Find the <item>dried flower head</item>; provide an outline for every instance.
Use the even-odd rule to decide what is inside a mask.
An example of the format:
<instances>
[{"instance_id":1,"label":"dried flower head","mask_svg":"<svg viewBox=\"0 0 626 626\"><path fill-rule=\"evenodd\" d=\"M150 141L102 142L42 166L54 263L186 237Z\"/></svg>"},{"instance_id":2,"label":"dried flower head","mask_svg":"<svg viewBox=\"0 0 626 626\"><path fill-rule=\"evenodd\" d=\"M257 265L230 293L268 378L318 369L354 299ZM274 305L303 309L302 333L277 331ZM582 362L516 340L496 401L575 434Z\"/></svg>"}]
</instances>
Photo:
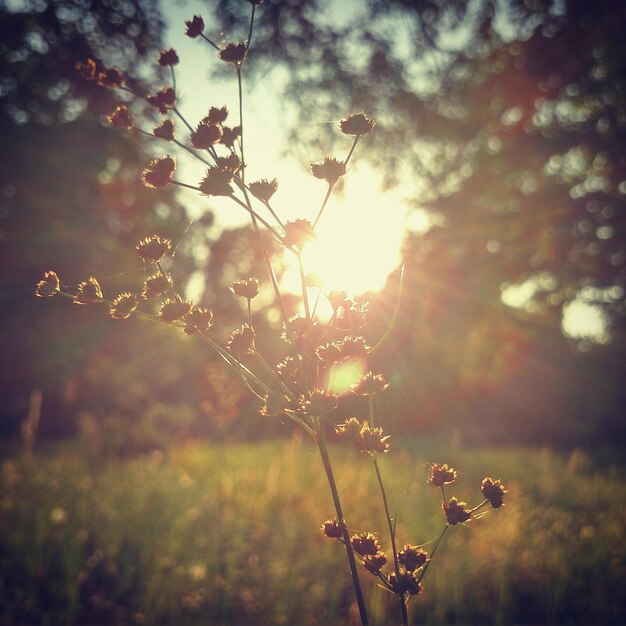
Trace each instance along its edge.
<instances>
[{"instance_id":1,"label":"dried flower head","mask_svg":"<svg viewBox=\"0 0 626 626\"><path fill-rule=\"evenodd\" d=\"M228 115L228 110L226 106L219 108L215 107L211 107L209 111L207 116L202 120L203 123L212 124L221 124L227 119Z\"/></svg>"},{"instance_id":2,"label":"dried flower head","mask_svg":"<svg viewBox=\"0 0 626 626\"><path fill-rule=\"evenodd\" d=\"M289 356L275 366L276 372L286 384L296 383L301 375L303 361L301 355L294 356Z\"/></svg>"},{"instance_id":3,"label":"dried flower head","mask_svg":"<svg viewBox=\"0 0 626 626\"><path fill-rule=\"evenodd\" d=\"M389 387L389 384L381 374L374 375L371 371L367 371L352 387L352 392L357 395L364 396L371 396L380 393Z\"/></svg>"},{"instance_id":4,"label":"dried flower head","mask_svg":"<svg viewBox=\"0 0 626 626\"><path fill-rule=\"evenodd\" d=\"M233 189L229 184L233 178L233 173L227 170L222 169L218 167L210 167L207 172L204 178L199 184L199 188L202 194L209 196L229 196L233 193Z\"/></svg>"},{"instance_id":5,"label":"dried flower head","mask_svg":"<svg viewBox=\"0 0 626 626\"><path fill-rule=\"evenodd\" d=\"M109 117L109 121L114 127L122 129L129 129L133 127L133 123L128 109L126 105L122 105L117 107Z\"/></svg>"},{"instance_id":6,"label":"dried flower head","mask_svg":"<svg viewBox=\"0 0 626 626\"><path fill-rule=\"evenodd\" d=\"M144 283L144 287L142 293L142 297L147 300L155 298L163 294L169 289L170 285L166 277L160 274L156 274L147 278Z\"/></svg>"},{"instance_id":7,"label":"dried flower head","mask_svg":"<svg viewBox=\"0 0 626 626\"><path fill-rule=\"evenodd\" d=\"M346 337L338 343L341 360L354 359L365 359L370 351L370 347L366 344L365 339L361 336L356 337Z\"/></svg>"},{"instance_id":8,"label":"dried flower head","mask_svg":"<svg viewBox=\"0 0 626 626\"><path fill-rule=\"evenodd\" d=\"M390 436L385 434L382 427L372 428L367 424L365 424L361 431L360 449L364 452L372 454L375 453L382 454L388 452L390 446L389 442Z\"/></svg>"},{"instance_id":9,"label":"dried flower head","mask_svg":"<svg viewBox=\"0 0 626 626\"><path fill-rule=\"evenodd\" d=\"M330 303L332 307L335 311L340 307L350 306L352 300L349 299L346 291L336 291L334 290L329 292L328 297Z\"/></svg>"},{"instance_id":10,"label":"dried flower head","mask_svg":"<svg viewBox=\"0 0 626 626\"><path fill-rule=\"evenodd\" d=\"M159 58L159 65L166 67L171 67L177 65L179 62L179 58L175 50L170 48L166 50L161 51Z\"/></svg>"},{"instance_id":11,"label":"dried flower head","mask_svg":"<svg viewBox=\"0 0 626 626\"><path fill-rule=\"evenodd\" d=\"M361 556L372 555L376 555L380 550L380 545L377 537L374 533L366 532L362 532L352 536L350 540L352 548L355 552Z\"/></svg>"},{"instance_id":12,"label":"dried flower head","mask_svg":"<svg viewBox=\"0 0 626 626\"><path fill-rule=\"evenodd\" d=\"M486 500L488 500L494 509L499 508L505 503L503 503L504 495L508 492L500 480L495 480L490 477L487 477L483 479L481 486L481 491Z\"/></svg>"},{"instance_id":13,"label":"dried flower head","mask_svg":"<svg viewBox=\"0 0 626 626\"><path fill-rule=\"evenodd\" d=\"M211 327L213 318L213 312L209 309L198 307L193 307L191 311L183 317L183 321L185 322L184 332L189 335L191 335L197 332L203 332L207 330Z\"/></svg>"},{"instance_id":14,"label":"dried flower head","mask_svg":"<svg viewBox=\"0 0 626 626\"><path fill-rule=\"evenodd\" d=\"M277 178L270 181L264 179L250 183L249 185L249 189L252 195L261 201L268 202L277 190L278 186Z\"/></svg>"},{"instance_id":15,"label":"dried flower head","mask_svg":"<svg viewBox=\"0 0 626 626\"><path fill-rule=\"evenodd\" d=\"M277 417L283 414L291 405L291 401L287 396L281 395L273 395L269 396L267 394L264 398L264 403L259 410L259 414L263 416L273 417Z\"/></svg>"},{"instance_id":16,"label":"dried flower head","mask_svg":"<svg viewBox=\"0 0 626 626\"><path fill-rule=\"evenodd\" d=\"M187 300L178 299L174 300L168 299L163 303L159 309L159 316L161 320L167 323L171 323L184 318L191 310L193 306L192 303Z\"/></svg>"},{"instance_id":17,"label":"dried flower head","mask_svg":"<svg viewBox=\"0 0 626 626\"><path fill-rule=\"evenodd\" d=\"M341 424L336 427L335 431L337 436L340 440L344 440L352 442L358 446L360 441L360 437L361 429L365 422L359 420L355 417L350 417Z\"/></svg>"},{"instance_id":18,"label":"dried flower head","mask_svg":"<svg viewBox=\"0 0 626 626\"><path fill-rule=\"evenodd\" d=\"M400 596L403 596L408 593L410 595L416 595L422 591L422 588L413 572L407 571L401 569L397 575L396 572L390 572L388 576L388 582L390 587L393 592Z\"/></svg>"},{"instance_id":19,"label":"dried flower head","mask_svg":"<svg viewBox=\"0 0 626 626\"><path fill-rule=\"evenodd\" d=\"M294 246L301 250L306 243L315 239L315 233L311 223L307 220L303 219L298 219L292 222L288 222L284 224L285 233L283 240L284 245L289 247Z\"/></svg>"},{"instance_id":20,"label":"dried flower head","mask_svg":"<svg viewBox=\"0 0 626 626\"><path fill-rule=\"evenodd\" d=\"M109 315L114 319L120 320L129 318L136 309L138 305L138 300L136 296L128 292L124 292L115 297L109 309Z\"/></svg>"},{"instance_id":21,"label":"dried flower head","mask_svg":"<svg viewBox=\"0 0 626 626\"><path fill-rule=\"evenodd\" d=\"M365 135L372 131L375 125L375 121L373 119L369 119L363 112L355 114L352 114L341 120L339 127L342 133L349 135Z\"/></svg>"},{"instance_id":22,"label":"dried flower head","mask_svg":"<svg viewBox=\"0 0 626 626\"><path fill-rule=\"evenodd\" d=\"M165 254L171 253L172 249L172 244L170 240L166 239L162 239L157 235L152 235L140 241L136 248L138 255L145 260L159 261Z\"/></svg>"},{"instance_id":23,"label":"dried flower head","mask_svg":"<svg viewBox=\"0 0 626 626\"><path fill-rule=\"evenodd\" d=\"M405 545L403 549L398 554L398 560L400 564L402 564L407 571L415 571L424 565L428 560L428 553L419 547L412 545Z\"/></svg>"},{"instance_id":24,"label":"dried flower head","mask_svg":"<svg viewBox=\"0 0 626 626\"><path fill-rule=\"evenodd\" d=\"M242 64L246 57L247 53L247 47L245 43L240 43L236 44L231 42L219 51L218 56L223 61L232 63L239 67Z\"/></svg>"},{"instance_id":25,"label":"dried flower head","mask_svg":"<svg viewBox=\"0 0 626 626\"><path fill-rule=\"evenodd\" d=\"M174 89L171 87L162 88L155 96L149 96L146 98L147 102L159 110L160 113L165 114L174 106L176 97Z\"/></svg>"},{"instance_id":26,"label":"dried flower head","mask_svg":"<svg viewBox=\"0 0 626 626\"><path fill-rule=\"evenodd\" d=\"M102 301L103 296L100 285L94 277L89 277L87 280L82 282L78 285L77 292L74 296L73 301L74 304L84 305L90 303Z\"/></svg>"},{"instance_id":27,"label":"dried flower head","mask_svg":"<svg viewBox=\"0 0 626 626\"><path fill-rule=\"evenodd\" d=\"M382 552L379 552L373 555L368 554L363 557L363 564L365 568L369 571L374 574L378 574L383 566L386 564L387 560L386 554Z\"/></svg>"},{"instance_id":28,"label":"dried flower head","mask_svg":"<svg viewBox=\"0 0 626 626\"><path fill-rule=\"evenodd\" d=\"M216 124L201 123L197 126L196 130L191 133L191 142L194 148L199 149L207 149L220 142L222 135L222 130L220 126Z\"/></svg>"},{"instance_id":29,"label":"dried flower head","mask_svg":"<svg viewBox=\"0 0 626 626\"><path fill-rule=\"evenodd\" d=\"M453 526L459 523L464 523L471 518L471 513L466 503L462 501L458 501L455 497L451 497L447 504L443 503L443 508L448 524Z\"/></svg>"},{"instance_id":30,"label":"dried flower head","mask_svg":"<svg viewBox=\"0 0 626 626\"><path fill-rule=\"evenodd\" d=\"M230 173L232 177L241 169L242 163L238 155L236 154L231 154L225 157L216 157L215 161L218 168L224 171Z\"/></svg>"},{"instance_id":31,"label":"dried flower head","mask_svg":"<svg viewBox=\"0 0 626 626\"><path fill-rule=\"evenodd\" d=\"M327 181L330 186L335 184L339 178L346 174L346 167L344 162L337 161L335 158L325 157L323 163L311 163L311 169L312 173L316 178Z\"/></svg>"},{"instance_id":32,"label":"dried flower head","mask_svg":"<svg viewBox=\"0 0 626 626\"><path fill-rule=\"evenodd\" d=\"M444 485L454 482L458 474L456 470L446 464L431 464L429 469L427 483L434 487L441 487Z\"/></svg>"},{"instance_id":33,"label":"dried flower head","mask_svg":"<svg viewBox=\"0 0 626 626\"><path fill-rule=\"evenodd\" d=\"M95 79L97 71L97 66L95 61L93 58L89 58L84 62L78 62L75 64L75 68L82 77L87 80L91 80Z\"/></svg>"},{"instance_id":34,"label":"dried flower head","mask_svg":"<svg viewBox=\"0 0 626 626\"><path fill-rule=\"evenodd\" d=\"M153 130L153 134L155 137L163 139L169 141L173 141L174 137L174 123L170 120L164 120L160 125Z\"/></svg>"},{"instance_id":35,"label":"dried flower head","mask_svg":"<svg viewBox=\"0 0 626 626\"><path fill-rule=\"evenodd\" d=\"M254 354L254 332L251 327L246 324L234 331L231 335L227 345L228 350L236 357L239 358L247 354Z\"/></svg>"},{"instance_id":36,"label":"dried flower head","mask_svg":"<svg viewBox=\"0 0 626 626\"><path fill-rule=\"evenodd\" d=\"M308 415L316 417L324 417L338 407L338 396L324 389L316 389L301 397L300 402L301 410Z\"/></svg>"},{"instance_id":37,"label":"dried flower head","mask_svg":"<svg viewBox=\"0 0 626 626\"><path fill-rule=\"evenodd\" d=\"M241 126L236 126L231 128L229 127L222 127L222 138L220 142L222 144L229 148L233 148L236 141L241 135Z\"/></svg>"},{"instance_id":38,"label":"dried flower head","mask_svg":"<svg viewBox=\"0 0 626 626\"><path fill-rule=\"evenodd\" d=\"M43 279L38 282L36 286L35 295L39 297L52 297L56 295L60 292L60 282L57 274L53 271L48 271L44 273Z\"/></svg>"},{"instance_id":39,"label":"dried flower head","mask_svg":"<svg viewBox=\"0 0 626 626\"><path fill-rule=\"evenodd\" d=\"M113 68L109 68L104 70L98 74L97 79L100 85L112 88L118 88L123 86L124 82L122 74L118 70Z\"/></svg>"},{"instance_id":40,"label":"dried flower head","mask_svg":"<svg viewBox=\"0 0 626 626\"><path fill-rule=\"evenodd\" d=\"M194 16L192 20L188 21L185 21L186 29L186 35L191 38L196 38L200 36L203 32L205 26L203 20L200 16Z\"/></svg>"},{"instance_id":41,"label":"dried flower head","mask_svg":"<svg viewBox=\"0 0 626 626\"><path fill-rule=\"evenodd\" d=\"M332 519L328 519L322 524L321 529L324 535L329 538L333 538L337 539L343 537L343 525L338 522L336 518Z\"/></svg>"},{"instance_id":42,"label":"dried flower head","mask_svg":"<svg viewBox=\"0 0 626 626\"><path fill-rule=\"evenodd\" d=\"M257 278L251 277L249 278L236 281L232 283L229 289L234 294L245 298L249 300L257 296L259 292L259 282Z\"/></svg>"},{"instance_id":43,"label":"dried flower head","mask_svg":"<svg viewBox=\"0 0 626 626\"><path fill-rule=\"evenodd\" d=\"M339 343L333 342L318 346L316 353L323 365L327 367L342 360Z\"/></svg>"},{"instance_id":44,"label":"dried flower head","mask_svg":"<svg viewBox=\"0 0 626 626\"><path fill-rule=\"evenodd\" d=\"M173 174L176 168L176 163L174 159L168 155L152 161L143 173L143 179L146 186L154 188L161 188L166 186L171 182Z\"/></svg>"}]
</instances>

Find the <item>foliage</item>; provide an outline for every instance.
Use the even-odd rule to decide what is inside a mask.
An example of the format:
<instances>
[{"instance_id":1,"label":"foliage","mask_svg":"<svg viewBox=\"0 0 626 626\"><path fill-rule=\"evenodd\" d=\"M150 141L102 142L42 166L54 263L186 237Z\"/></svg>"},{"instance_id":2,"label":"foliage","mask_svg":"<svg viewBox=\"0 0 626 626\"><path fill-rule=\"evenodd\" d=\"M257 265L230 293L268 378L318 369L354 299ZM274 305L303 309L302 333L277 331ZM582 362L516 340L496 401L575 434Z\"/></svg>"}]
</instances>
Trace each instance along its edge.
<instances>
[{"instance_id":1,"label":"foliage","mask_svg":"<svg viewBox=\"0 0 626 626\"><path fill-rule=\"evenodd\" d=\"M623 436L621 366L624 356L625 177L623 157L625 142L624 3L615 0L554 2L490 1L418 2L369 0L350 4L314 2L284 1L267 3L257 29L257 52L249 67L261 77L280 66L289 98L285 98L285 119L295 119L291 133L304 158L310 146L333 146L335 140L325 125L311 122L333 119L347 109L366 109L377 118L378 130L365 157L388 185L401 185L421 226L405 243L406 299L400 318L395 357L402 355L422 382L396 398L403 428L411 428L412 406L422 406L420 420L450 420L451 427L510 437L519 421L536 423L514 439L583 443L590 436L607 440ZM562 337L562 319L571 304L583 302L604 319L604 330L591 336ZM235 29L243 7L220 1L216 21L227 33ZM502 302L522 285L529 296L512 307ZM547 384L541 393L523 392L536 386L539 371ZM572 402L581 386L590 385L581 402Z\"/></svg>"},{"instance_id":2,"label":"foliage","mask_svg":"<svg viewBox=\"0 0 626 626\"><path fill-rule=\"evenodd\" d=\"M34 464L16 457L3 459L0 516L0 613L5 624L139 623L160 624L340 624L350 596L343 568L337 567L335 549L319 532L317 521L330 515L326 484L311 459L315 451L308 443L296 439L224 446L193 444L136 460L94 462L82 446L55 447L37 457ZM427 466L433 458L453 459L460 469L459 496L470 498L485 466L508 477L512 497L505 511L496 511L446 536L436 563L425 579L426 592L415 604L414 623L447 624L471 623L622 624L626 616L620 595L625 581L624 561L626 557L623 466L608 466L602 452L603 466L578 450L569 455L534 449L450 449L432 440L411 441L381 462L392 492L404 494L396 504L400 542L419 536L424 542L436 537L440 522L436 491L426 484ZM377 498L377 484L357 454L343 449L336 462L339 481L358 528L374 527L385 523L369 504ZM388 593L372 587L373 580L364 580L371 614L378 622L392 607Z\"/></svg>"}]
</instances>

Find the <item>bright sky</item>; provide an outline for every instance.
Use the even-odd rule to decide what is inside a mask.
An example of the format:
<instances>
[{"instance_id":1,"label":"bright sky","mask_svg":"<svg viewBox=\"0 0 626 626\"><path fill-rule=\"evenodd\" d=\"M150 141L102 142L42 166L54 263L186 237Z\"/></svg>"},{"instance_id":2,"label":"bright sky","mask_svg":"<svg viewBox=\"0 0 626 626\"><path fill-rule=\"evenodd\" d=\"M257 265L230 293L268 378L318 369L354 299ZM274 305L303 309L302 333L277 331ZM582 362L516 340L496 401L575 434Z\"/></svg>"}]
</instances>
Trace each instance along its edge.
<instances>
[{"instance_id":1,"label":"bright sky","mask_svg":"<svg viewBox=\"0 0 626 626\"><path fill-rule=\"evenodd\" d=\"M345 177L343 192L333 195L317 228L317 241L308 245L304 255L307 272L314 271L322 278L327 289L342 289L354 294L381 288L390 272L400 263L399 251L406 221L406 210L399 192L381 192L377 177L363 162L359 163L359 152L367 142L366 136L357 148ZM285 145L285 138L280 123L281 81L278 73L266 75L252 84L246 83L244 65L244 133L247 166L246 181L278 178L279 188L271 203L284 222L300 218L314 220L326 191L326 183L316 179L300 164L282 156ZM192 40L184 35L184 21L201 14L207 24L207 35L215 39L217 34L210 31L210 17L203 2L191 1L183 7L167 5L165 13L167 17L166 46L175 48L182 62L176 67L177 91L181 99L180 108L192 126L206 115L210 106L227 106L230 114L227 123L238 124L237 84L234 71L231 81L209 84L209 68L218 63L214 49L200 39ZM206 207L214 208L220 226L240 225L249 222L248 214L227 199L202 199L191 191L184 200L191 214L199 213ZM180 180L195 184L203 177L206 167L179 154ZM295 273L286 276L287 288L299 292L299 280ZM345 158L352 142L351 138L345 137L345 152L333 156L340 160ZM337 124L339 120L311 120L312 124ZM311 154L310 162L323 160L325 153Z\"/></svg>"}]
</instances>

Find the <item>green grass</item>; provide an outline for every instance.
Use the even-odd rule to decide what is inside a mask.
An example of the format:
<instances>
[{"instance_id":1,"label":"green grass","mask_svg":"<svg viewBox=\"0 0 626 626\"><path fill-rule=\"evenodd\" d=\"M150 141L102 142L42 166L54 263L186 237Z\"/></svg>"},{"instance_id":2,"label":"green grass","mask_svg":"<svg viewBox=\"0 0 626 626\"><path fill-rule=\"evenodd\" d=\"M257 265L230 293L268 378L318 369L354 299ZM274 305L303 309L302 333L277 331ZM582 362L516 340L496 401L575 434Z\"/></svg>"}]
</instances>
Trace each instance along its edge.
<instances>
[{"instance_id":1,"label":"green grass","mask_svg":"<svg viewBox=\"0 0 626 626\"><path fill-rule=\"evenodd\" d=\"M347 624L353 598L343 546L322 536L319 524L334 513L316 449L305 442L295 440L223 446L193 444L161 454L130 461L93 462L76 446L62 446L36 457L33 462L18 458L4 459L0 497L0 624L196 626L269 624L304 625ZM424 581L424 592L409 606L412 624L625 624L626 610L620 597L626 582L626 481L620 469L598 465L583 453L559 454L546 450L516 449L463 450L423 443L407 445L380 460L400 544L432 542L444 524L437 491L425 485L426 465L433 461L453 463L461 477L449 492L471 503L480 503L479 483L486 474L501 478L509 489L506 507L449 531ZM367 458L342 448L331 449L350 528L378 531L384 547L388 547L375 477ZM362 569L362 577L373 624L396 624L396 602Z\"/></svg>"}]
</instances>

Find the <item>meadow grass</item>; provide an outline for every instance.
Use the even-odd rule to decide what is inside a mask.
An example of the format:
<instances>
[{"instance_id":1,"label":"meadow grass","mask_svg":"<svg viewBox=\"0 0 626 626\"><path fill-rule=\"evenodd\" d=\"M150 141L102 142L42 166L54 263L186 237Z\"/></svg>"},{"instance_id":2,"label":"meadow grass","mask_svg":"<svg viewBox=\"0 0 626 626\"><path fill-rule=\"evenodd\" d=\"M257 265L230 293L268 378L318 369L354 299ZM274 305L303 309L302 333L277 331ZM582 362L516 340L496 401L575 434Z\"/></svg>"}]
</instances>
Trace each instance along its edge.
<instances>
[{"instance_id":1,"label":"meadow grass","mask_svg":"<svg viewBox=\"0 0 626 626\"><path fill-rule=\"evenodd\" d=\"M6 457L3 464L0 510L0 624L143 624L156 625L339 624L354 600L341 545L322 536L319 524L333 514L331 498L315 445L295 439L254 444L217 445L194 443L133 460L94 461L77 445L61 445L34 458ZM451 449L431 442L415 441L380 459L400 544L432 542L444 524L438 491L426 484L427 464L437 461L454 463L461 475L451 494L473 503L481 501L479 487L484 467L504 480L509 490L506 507L449 531L424 581L424 592L411 602L411 624L626 624L626 610L620 597L626 582L626 482L620 466L597 468L594 459L580 452L565 454L535 449ZM384 543L385 520L379 510L376 480L366 457L343 447L330 449L352 530L378 530ZM398 623L395 599L364 572L364 589L373 624Z\"/></svg>"}]
</instances>

